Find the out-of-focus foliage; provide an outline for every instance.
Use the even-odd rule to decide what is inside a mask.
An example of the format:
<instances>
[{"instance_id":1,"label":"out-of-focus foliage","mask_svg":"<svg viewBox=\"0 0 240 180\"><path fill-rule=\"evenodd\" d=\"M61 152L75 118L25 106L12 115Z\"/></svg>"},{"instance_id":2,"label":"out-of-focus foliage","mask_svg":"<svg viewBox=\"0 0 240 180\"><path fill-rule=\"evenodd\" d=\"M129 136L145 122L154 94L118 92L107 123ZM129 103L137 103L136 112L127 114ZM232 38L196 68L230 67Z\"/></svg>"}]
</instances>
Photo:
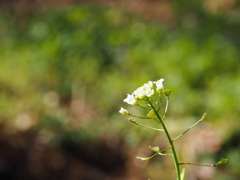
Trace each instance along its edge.
<instances>
[{"instance_id":1,"label":"out-of-focus foliage","mask_svg":"<svg viewBox=\"0 0 240 180\"><path fill-rule=\"evenodd\" d=\"M121 140L127 143L127 147L137 147L154 138L156 134L129 124L118 113L126 94L131 92L141 85L149 80L165 79L164 86L172 90L169 114L169 118L179 122L171 121L174 130L186 121L182 120L190 117L194 122L203 112L208 112L209 116L207 120L214 124L221 132L225 139L230 138L240 127L237 118L240 113L240 98L238 94L240 90L240 63L239 58L240 52L238 34L240 30L240 23L233 14L226 16L222 14L213 14L195 3L189 5L189 9L182 9L180 5L174 3L176 13L179 17L179 25L170 30L158 21L146 21L141 17L127 13L115 7L108 8L88 6L74 6L61 9L53 9L43 12L33 13L23 21L19 21L7 13L2 13L0 17L0 92L0 121L8 126L8 133L33 129L41 135L41 143L57 144L65 140L75 143L84 142L95 143L94 139L100 138L109 140L111 146L118 146ZM238 179L240 175L236 168L240 157L239 152L229 145L227 151L230 157L228 172L231 179ZM145 173L151 175L155 167L159 167L157 160L152 168ZM216 179L224 176L220 172Z\"/></svg>"}]
</instances>

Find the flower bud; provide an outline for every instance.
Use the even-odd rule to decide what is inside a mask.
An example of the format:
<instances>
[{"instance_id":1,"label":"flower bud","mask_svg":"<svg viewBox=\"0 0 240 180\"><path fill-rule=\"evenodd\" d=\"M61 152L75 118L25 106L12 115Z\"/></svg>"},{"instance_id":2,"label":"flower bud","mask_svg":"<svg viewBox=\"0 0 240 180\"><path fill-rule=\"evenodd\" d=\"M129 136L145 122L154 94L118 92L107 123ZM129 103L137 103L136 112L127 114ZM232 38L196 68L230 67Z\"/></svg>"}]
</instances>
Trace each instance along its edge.
<instances>
[{"instance_id":1,"label":"flower bud","mask_svg":"<svg viewBox=\"0 0 240 180\"><path fill-rule=\"evenodd\" d=\"M127 111L129 110L127 110L122 107L121 108L119 111L119 113L123 114L124 115L128 115L131 114Z\"/></svg>"},{"instance_id":2,"label":"flower bud","mask_svg":"<svg viewBox=\"0 0 240 180\"><path fill-rule=\"evenodd\" d=\"M228 162L228 159L224 158L221 158L221 160L215 164L213 165L215 166L219 166L224 164Z\"/></svg>"},{"instance_id":3,"label":"flower bud","mask_svg":"<svg viewBox=\"0 0 240 180\"><path fill-rule=\"evenodd\" d=\"M139 125L139 123L134 120L132 119L134 118L129 118L128 120L133 123L137 125Z\"/></svg>"},{"instance_id":4,"label":"flower bud","mask_svg":"<svg viewBox=\"0 0 240 180\"><path fill-rule=\"evenodd\" d=\"M172 92L168 89L167 89L163 91L164 95L167 97L169 97L171 93Z\"/></svg>"},{"instance_id":5,"label":"flower bud","mask_svg":"<svg viewBox=\"0 0 240 180\"><path fill-rule=\"evenodd\" d=\"M155 83L157 88L156 90L159 94L160 93L162 92L164 88L163 83L164 79L161 79L152 83Z\"/></svg>"},{"instance_id":6,"label":"flower bud","mask_svg":"<svg viewBox=\"0 0 240 180\"><path fill-rule=\"evenodd\" d=\"M153 109L149 111L147 115L148 118L154 118L155 117L155 113Z\"/></svg>"},{"instance_id":7,"label":"flower bud","mask_svg":"<svg viewBox=\"0 0 240 180\"><path fill-rule=\"evenodd\" d=\"M160 149L160 148L156 146L156 147L149 146L150 149L156 153L159 153Z\"/></svg>"}]
</instances>

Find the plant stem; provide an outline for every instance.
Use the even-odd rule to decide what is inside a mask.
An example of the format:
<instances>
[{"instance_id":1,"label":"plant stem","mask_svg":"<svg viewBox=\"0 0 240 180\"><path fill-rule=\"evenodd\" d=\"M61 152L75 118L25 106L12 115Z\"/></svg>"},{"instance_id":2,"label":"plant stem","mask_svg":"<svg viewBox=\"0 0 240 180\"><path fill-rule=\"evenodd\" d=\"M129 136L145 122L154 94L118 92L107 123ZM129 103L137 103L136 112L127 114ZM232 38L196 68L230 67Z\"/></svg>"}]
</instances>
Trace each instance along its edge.
<instances>
[{"instance_id":1,"label":"plant stem","mask_svg":"<svg viewBox=\"0 0 240 180\"><path fill-rule=\"evenodd\" d=\"M174 161L175 167L176 172L177 180L181 180L180 177L180 171L178 159L175 149L173 142L164 123L162 119L156 110L153 106L149 100L148 102L149 104L154 111L162 126L169 142L172 152Z\"/></svg>"},{"instance_id":2,"label":"plant stem","mask_svg":"<svg viewBox=\"0 0 240 180\"><path fill-rule=\"evenodd\" d=\"M171 139L171 138L165 125L163 121L162 124L164 130L169 142L171 147L174 160L175 167L177 178L177 180L180 180L180 170L177 156L173 142Z\"/></svg>"},{"instance_id":3,"label":"plant stem","mask_svg":"<svg viewBox=\"0 0 240 180\"><path fill-rule=\"evenodd\" d=\"M167 111L168 111L169 98L167 96L166 100L166 104L164 114L162 118L162 121L165 119Z\"/></svg>"},{"instance_id":4,"label":"plant stem","mask_svg":"<svg viewBox=\"0 0 240 180\"><path fill-rule=\"evenodd\" d=\"M141 119L152 119L150 118L149 118L137 116L130 114L128 115L130 116Z\"/></svg>"},{"instance_id":5,"label":"plant stem","mask_svg":"<svg viewBox=\"0 0 240 180\"><path fill-rule=\"evenodd\" d=\"M179 165L191 165L202 166L211 167L215 167L216 165L215 164L209 165L200 164L192 163L179 163Z\"/></svg>"},{"instance_id":6,"label":"plant stem","mask_svg":"<svg viewBox=\"0 0 240 180\"><path fill-rule=\"evenodd\" d=\"M148 126L147 126L135 121L131 118L129 118L129 121L135 124L136 125L137 125L150 129L163 132L164 130L163 129L159 129Z\"/></svg>"},{"instance_id":7,"label":"plant stem","mask_svg":"<svg viewBox=\"0 0 240 180\"><path fill-rule=\"evenodd\" d=\"M196 123L191 126L186 130L178 136L171 141L174 141L178 139L186 133L191 129L204 120L207 114L208 113L204 113L200 120L196 122Z\"/></svg>"}]
</instances>

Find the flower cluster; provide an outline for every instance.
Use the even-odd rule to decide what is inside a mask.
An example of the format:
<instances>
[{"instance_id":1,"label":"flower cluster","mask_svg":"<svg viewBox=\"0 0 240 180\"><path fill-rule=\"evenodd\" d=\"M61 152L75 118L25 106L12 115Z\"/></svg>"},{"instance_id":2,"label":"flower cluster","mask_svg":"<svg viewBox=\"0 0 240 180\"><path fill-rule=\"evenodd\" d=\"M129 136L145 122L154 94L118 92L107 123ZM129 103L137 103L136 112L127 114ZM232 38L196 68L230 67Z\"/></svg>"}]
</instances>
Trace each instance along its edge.
<instances>
[{"instance_id":1,"label":"flower cluster","mask_svg":"<svg viewBox=\"0 0 240 180\"><path fill-rule=\"evenodd\" d=\"M151 97L154 95L154 91L153 87L154 88L153 84L156 84L156 90L159 94L163 89L163 83L164 79L160 79L160 80L152 82L153 81L148 81L150 82L146 83L142 86L136 89L132 94L133 95L128 94L127 98L123 100L125 102L131 105L135 105L137 104L137 100L140 100L146 97L150 98Z\"/></svg>"},{"instance_id":2,"label":"flower cluster","mask_svg":"<svg viewBox=\"0 0 240 180\"><path fill-rule=\"evenodd\" d=\"M148 81L150 82L146 83L142 86L137 89L133 92L133 95L135 99L143 99L145 97L152 97L154 94L154 89L152 89L153 87L153 83L152 81Z\"/></svg>"},{"instance_id":3,"label":"flower cluster","mask_svg":"<svg viewBox=\"0 0 240 180\"><path fill-rule=\"evenodd\" d=\"M155 91L159 93L161 93L164 87L163 88L163 83L164 79L160 79L160 80L152 82L153 81L148 81L150 82L146 83L140 87L135 90L132 94L127 94L127 99L126 97L123 101L129 104L134 106L138 105L138 101L143 99L146 98L150 98L155 95ZM127 115L126 111L122 110L124 109L122 107L121 110L119 112L124 115Z\"/></svg>"}]
</instances>

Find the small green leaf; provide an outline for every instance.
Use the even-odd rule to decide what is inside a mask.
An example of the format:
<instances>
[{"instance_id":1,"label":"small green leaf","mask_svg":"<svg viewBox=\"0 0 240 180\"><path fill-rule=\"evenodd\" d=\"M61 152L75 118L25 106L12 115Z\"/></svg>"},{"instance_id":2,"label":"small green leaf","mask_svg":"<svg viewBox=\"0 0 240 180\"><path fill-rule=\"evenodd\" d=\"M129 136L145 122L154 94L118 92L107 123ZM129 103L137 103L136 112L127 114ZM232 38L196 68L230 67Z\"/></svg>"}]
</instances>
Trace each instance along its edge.
<instances>
[{"instance_id":1,"label":"small green leaf","mask_svg":"<svg viewBox=\"0 0 240 180\"><path fill-rule=\"evenodd\" d=\"M220 161L213 165L215 166L219 166L224 164L228 162L228 159L224 158L221 158Z\"/></svg>"},{"instance_id":2,"label":"small green leaf","mask_svg":"<svg viewBox=\"0 0 240 180\"><path fill-rule=\"evenodd\" d=\"M151 157L143 158L145 157L138 157L136 158L144 161L147 161L151 159Z\"/></svg>"},{"instance_id":3,"label":"small green leaf","mask_svg":"<svg viewBox=\"0 0 240 180\"><path fill-rule=\"evenodd\" d=\"M181 180L185 180L186 174L185 168L183 168L180 176Z\"/></svg>"},{"instance_id":4,"label":"small green leaf","mask_svg":"<svg viewBox=\"0 0 240 180\"><path fill-rule=\"evenodd\" d=\"M159 153L160 152L160 148L156 146L156 147L149 146L150 149L156 153Z\"/></svg>"}]
</instances>

